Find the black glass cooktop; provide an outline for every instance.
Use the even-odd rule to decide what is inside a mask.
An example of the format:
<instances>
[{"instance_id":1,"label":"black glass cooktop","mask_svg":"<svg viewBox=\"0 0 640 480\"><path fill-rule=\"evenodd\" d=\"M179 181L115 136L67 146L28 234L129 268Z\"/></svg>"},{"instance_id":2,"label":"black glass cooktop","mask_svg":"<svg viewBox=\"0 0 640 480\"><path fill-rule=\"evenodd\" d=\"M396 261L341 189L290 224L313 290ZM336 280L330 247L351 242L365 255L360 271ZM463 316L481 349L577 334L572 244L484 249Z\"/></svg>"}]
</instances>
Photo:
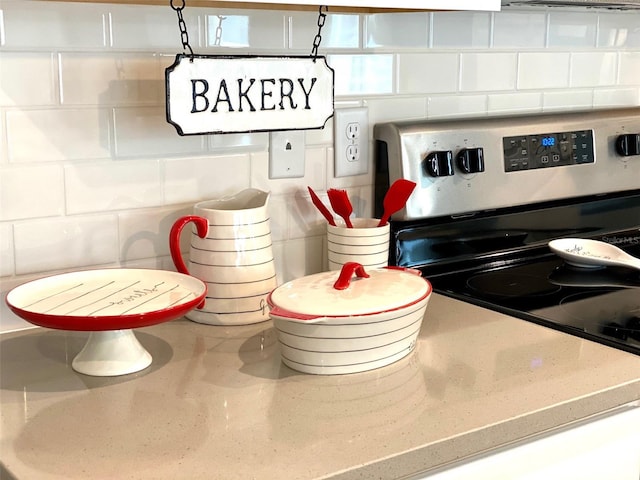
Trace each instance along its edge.
<instances>
[{"instance_id":1,"label":"black glass cooktop","mask_svg":"<svg viewBox=\"0 0 640 480\"><path fill-rule=\"evenodd\" d=\"M640 271L630 268L604 267L600 269L586 269L569 266L548 248L548 242L554 238L569 237L590 238L614 244L632 255L640 257L640 190L623 196L589 199L574 204L555 204L525 211L492 212L467 219L431 219L412 224L392 223L392 243L390 263L420 269L431 282L435 291L640 355Z\"/></svg>"},{"instance_id":2,"label":"black glass cooktop","mask_svg":"<svg viewBox=\"0 0 640 480\"><path fill-rule=\"evenodd\" d=\"M538 258L533 262L428 277L436 291L476 304L628 351L640 354L640 272L623 268L581 269L567 265L553 253L546 258Z\"/></svg>"}]
</instances>

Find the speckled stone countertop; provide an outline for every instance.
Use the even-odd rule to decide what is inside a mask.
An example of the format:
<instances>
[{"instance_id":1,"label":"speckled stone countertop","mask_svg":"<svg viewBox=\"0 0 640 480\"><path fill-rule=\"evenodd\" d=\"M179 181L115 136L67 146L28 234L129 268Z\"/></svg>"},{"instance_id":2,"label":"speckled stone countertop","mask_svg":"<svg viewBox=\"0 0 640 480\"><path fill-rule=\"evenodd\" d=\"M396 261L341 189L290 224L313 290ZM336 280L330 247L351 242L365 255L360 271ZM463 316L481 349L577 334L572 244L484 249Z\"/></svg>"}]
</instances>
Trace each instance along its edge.
<instances>
[{"instance_id":1,"label":"speckled stone countertop","mask_svg":"<svg viewBox=\"0 0 640 480\"><path fill-rule=\"evenodd\" d=\"M1 459L4 475L24 479L318 479L389 479L417 473L640 398L640 357L434 294L429 305L416 351L397 363L371 372L339 376L314 376L295 373L280 362L276 337L270 322L244 327L212 327L181 320L138 330L136 335L155 358L151 366L138 374L110 378L90 377L73 372L70 362L83 345L86 333L35 329L0 335Z\"/></svg>"}]
</instances>

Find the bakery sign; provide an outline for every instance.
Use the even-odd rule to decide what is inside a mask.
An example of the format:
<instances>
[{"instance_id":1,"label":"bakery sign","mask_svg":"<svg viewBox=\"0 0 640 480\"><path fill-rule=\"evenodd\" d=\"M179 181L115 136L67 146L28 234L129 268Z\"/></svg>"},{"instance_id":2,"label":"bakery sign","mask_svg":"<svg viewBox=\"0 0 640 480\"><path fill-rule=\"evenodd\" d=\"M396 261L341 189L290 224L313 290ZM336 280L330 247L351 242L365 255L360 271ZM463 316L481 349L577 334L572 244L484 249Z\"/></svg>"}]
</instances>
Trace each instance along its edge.
<instances>
[{"instance_id":1,"label":"bakery sign","mask_svg":"<svg viewBox=\"0 0 640 480\"><path fill-rule=\"evenodd\" d=\"M218 133L231 133L322 128L334 112L334 71L327 65L325 57L228 56L194 55L178 54L173 64L166 69L166 120L174 126L180 135L188 135Z\"/></svg>"}]
</instances>

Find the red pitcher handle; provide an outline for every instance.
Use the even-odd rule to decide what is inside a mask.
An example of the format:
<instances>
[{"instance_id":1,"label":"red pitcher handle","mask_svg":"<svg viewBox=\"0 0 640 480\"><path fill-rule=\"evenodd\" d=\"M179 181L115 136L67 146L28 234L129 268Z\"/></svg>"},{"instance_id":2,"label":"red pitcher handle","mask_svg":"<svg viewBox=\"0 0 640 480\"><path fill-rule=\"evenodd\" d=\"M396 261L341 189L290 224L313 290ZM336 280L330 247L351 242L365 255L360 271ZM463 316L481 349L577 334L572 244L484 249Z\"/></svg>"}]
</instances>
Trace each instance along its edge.
<instances>
[{"instance_id":1,"label":"red pitcher handle","mask_svg":"<svg viewBox=\"0 0 640 480\"><path fill-rule=\"evenodd\" d=\"M340 273L338 278L334 284L333 287L338 290L344 290L348 288L350 284L352 278L354 274L360 278L369 278L369 274L365 272L363 265L356 262L346 262L343 266Z\"/></svg>"},{"instance_id":2,"label":"red pitcher handle","mask_svg":"<svg viewBox=\"0 0 640 480\"><path fill-rule=\"evenodd\" d=\"M171 256L175 266L179 272L188 275L189 273L182 257L180 246L180 235L183 228L190 222L194 222L196 226L198 236L201 238L205 238L208 233L208 220L202 217L194 215L188 215L180 218L173 224L169 236L169 243Z\"/></svg>"}]
</instances>

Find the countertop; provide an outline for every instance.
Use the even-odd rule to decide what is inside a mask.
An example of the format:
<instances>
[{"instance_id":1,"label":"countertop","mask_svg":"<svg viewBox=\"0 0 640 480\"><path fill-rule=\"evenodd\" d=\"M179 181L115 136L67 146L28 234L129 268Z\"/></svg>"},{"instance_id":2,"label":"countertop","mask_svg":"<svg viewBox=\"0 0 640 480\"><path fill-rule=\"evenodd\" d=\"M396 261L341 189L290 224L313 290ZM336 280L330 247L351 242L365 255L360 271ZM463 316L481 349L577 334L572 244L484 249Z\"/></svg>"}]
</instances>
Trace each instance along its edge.
<instances>
[{"instance_id":1,"label":"countertop","mask_svg":"<svg viewBox=\"0 0 640 480\"><path fill-rule=\"evenodd\" d=\"M272 322L240 327L212 327L182 319L136 331L137 336L154 357L152 365L142 372L120 377L89 377L72 371L71 362L88 333L35 329L0 335L1 457L4 474L23 479L279 479L390 479L421 472L632 401L640 399L640 357L435 294L429 304L416 350L395 364L369 372L338 376L315 376L296 373L281 363Z\"/></svg>"}]
</instances>

